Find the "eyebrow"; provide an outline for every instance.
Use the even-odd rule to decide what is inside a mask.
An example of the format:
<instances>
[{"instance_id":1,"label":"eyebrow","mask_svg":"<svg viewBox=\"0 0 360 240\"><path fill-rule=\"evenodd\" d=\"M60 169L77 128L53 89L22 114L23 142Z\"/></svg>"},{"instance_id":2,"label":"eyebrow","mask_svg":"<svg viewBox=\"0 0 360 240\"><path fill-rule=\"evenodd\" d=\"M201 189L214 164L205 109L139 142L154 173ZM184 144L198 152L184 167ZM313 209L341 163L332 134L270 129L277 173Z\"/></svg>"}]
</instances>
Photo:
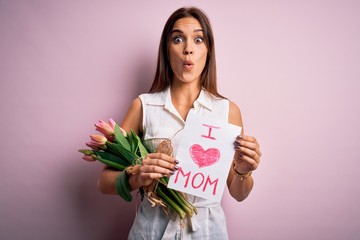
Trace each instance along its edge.
<instances>
[{"instance_id":1,"label":"eyebrow","mask_svg":"<svg viewBox=\"0 0 360 240\"><path fill-rule=\"evenodd\" d=\"M173 29L171 33L185 33L179 29ZM196 29L192 32L203 32L203 30L201 29Z\"/></svg>"}]
</instances>

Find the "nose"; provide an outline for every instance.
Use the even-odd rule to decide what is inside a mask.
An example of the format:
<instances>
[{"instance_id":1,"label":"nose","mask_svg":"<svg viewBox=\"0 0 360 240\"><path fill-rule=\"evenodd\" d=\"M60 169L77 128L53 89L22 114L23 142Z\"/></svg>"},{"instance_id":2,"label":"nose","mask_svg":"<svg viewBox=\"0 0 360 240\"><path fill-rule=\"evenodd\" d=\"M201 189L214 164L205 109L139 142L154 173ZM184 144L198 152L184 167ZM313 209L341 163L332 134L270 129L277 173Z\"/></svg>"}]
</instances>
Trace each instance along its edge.
<instances>
[{"instance_id":1,"label":"nose","mask_svg":"<svg viewBox=\"0 0 360 240\"><path fill-rule=\"evenodd\" d=\"M191 44L192 43L188 43L185 45L184 52L183 51L184 55L192 55L194 53L193 48Z\"/></svg>"},{"instance_id":2,"label":"nose","mask_svg":"<svg viewBox=\"0 0 360 240\"><path fill-rule=\"evenodd\" d=\"M185 50L184 53L184 55L192 55L193 54L193 50Z\"/></svg>"}]
</instances>

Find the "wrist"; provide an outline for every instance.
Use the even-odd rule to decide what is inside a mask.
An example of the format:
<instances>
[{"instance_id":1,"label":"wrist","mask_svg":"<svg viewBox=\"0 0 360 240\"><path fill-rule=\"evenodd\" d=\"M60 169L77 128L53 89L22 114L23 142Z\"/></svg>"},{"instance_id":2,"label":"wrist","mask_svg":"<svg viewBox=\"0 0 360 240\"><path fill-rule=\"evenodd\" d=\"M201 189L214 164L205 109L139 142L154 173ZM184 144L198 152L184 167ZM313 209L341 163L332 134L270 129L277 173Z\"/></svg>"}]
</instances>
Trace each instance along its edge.
<instances>
[{"instance_id":1,"label":"wrist","mask_svg":"<svg viewBox=\"0 0 360 240\"><path fill-rule=\"evenodd\" d=\"M131 189L132 190L134 190L140 188L142 185L141 178L139 176L140 169L140 165L136 164L126 168L126 170L125 170L128 175L129 185L130 183Z\"/></svg>"},{"instance_id":2,"label":"wrist","mask_svg":"<svg viewBox=\"0 0 360 240\"><path fill-rule=\"evenodd\" d=\"M128 175L129 183L131 187L131 191L141 188L143 185L139 174L138 173L134 174L135 173Z\"/></svg>"},{"instance_id":3,"label":"wrist","mask_svg":"<svg viewBox=\"0 0 360 240\"><path fill-rule=\"evenodd\" d=\"M237 176L240 180L241 181L242 181L247 178L251 176L252 175L252 171L246 172L247 173L242 173L238 171L237 171L235 163L233 165L233 169L236 177Z\"/></svg>"}]
</instances>

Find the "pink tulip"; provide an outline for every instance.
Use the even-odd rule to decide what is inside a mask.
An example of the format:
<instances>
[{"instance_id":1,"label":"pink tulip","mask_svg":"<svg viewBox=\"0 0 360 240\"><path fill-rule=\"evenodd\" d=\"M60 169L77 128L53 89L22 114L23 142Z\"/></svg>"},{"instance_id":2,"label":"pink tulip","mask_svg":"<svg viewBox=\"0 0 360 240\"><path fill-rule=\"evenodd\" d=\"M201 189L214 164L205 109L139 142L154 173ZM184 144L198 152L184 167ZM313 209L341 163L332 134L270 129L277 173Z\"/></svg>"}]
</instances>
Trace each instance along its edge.
<instances>
[{"instance_id":1,"label":"pink tulip","mask_svg":"<svg viewBox=\"0 0 360 240\"><path fill-rule=\"evenodd\" d=\"M105 136L93 134L94 135L90 135L91 140L96 144L98 144L98 146L102 146L105 145L106 141L107 143L107 138Z\"/></svg>"},{"instance_id":2,"label":"pink tulip","mask_svg":"<svg viewBox=\"0 0 360 240\"><path fill-rule=\"evenodd\" d=\"M98 149L102 147L106 144L107 140L108 139L104 136L100 135L97 135L93 134L95 135L90 135L91 141L86 143L87 146L92 148L93 149Z\"/></svg>"},{"instance_id":3,"label":"pink tulip","mask_svg":"<svg viewBox=\"0 0 360 240\"><path fill-rule=\"evenodd\" d=\"M96 159L91 155L85 155L81 158L83 159L90 162L96 161Z\"/></svg>"},{"instance_id":4,"label":"pink tulip","mask_svg":"<svg viewBox=\"0 0 360 240\"><path fill-rule=\"evenodd\" d=\"M115 129L116 122L111 118L109 120L109 125L113 128L111 129Z\"/></svg>"},{"instance_id":5,"label":"pink tulip","mask_svg":"<svg viewBox=\"0 0 360 240\"><path fill-rule=\"evenodd\" d=\"M99 150L100 148L92 143L93 142L87 142L84 144L94 150Z\"/></svg>"},{"instance_id":6,"label":"pink tulip","mask_svg":"<svg viewBox=\"0 0 360 240\"><path fill-rule=\"evenodd\" d=\"M95 124L96 130L100 132L106 136L106 137L111 138L111 137L114 133L115 124L117 124L111 119L110 118L109 123L104 122L103 120L99 120L99 122Z\"/></svg>"}]
</instances>

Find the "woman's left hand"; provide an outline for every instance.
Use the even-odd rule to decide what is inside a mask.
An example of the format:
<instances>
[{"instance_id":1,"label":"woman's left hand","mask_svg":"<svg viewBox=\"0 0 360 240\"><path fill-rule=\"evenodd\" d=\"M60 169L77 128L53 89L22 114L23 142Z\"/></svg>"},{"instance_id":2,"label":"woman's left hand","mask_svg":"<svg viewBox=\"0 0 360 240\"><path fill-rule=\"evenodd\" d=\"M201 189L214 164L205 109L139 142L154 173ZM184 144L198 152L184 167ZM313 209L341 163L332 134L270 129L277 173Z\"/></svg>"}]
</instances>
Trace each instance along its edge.
<instances>
[{"instance_id":1,"label":"woman's left hand","mask_svg":"<svg viewBox=\"0 0 360 240\"><path fill-rule=\"evenodd\" d=\"M235 167L236 171L242 174L245 174L251 171L256 170L259 164L261 155L260 148L260 147L255 137L242 135L238 135L235 141L235 154L234 159Z\"/></svg>"}]
</instances>

